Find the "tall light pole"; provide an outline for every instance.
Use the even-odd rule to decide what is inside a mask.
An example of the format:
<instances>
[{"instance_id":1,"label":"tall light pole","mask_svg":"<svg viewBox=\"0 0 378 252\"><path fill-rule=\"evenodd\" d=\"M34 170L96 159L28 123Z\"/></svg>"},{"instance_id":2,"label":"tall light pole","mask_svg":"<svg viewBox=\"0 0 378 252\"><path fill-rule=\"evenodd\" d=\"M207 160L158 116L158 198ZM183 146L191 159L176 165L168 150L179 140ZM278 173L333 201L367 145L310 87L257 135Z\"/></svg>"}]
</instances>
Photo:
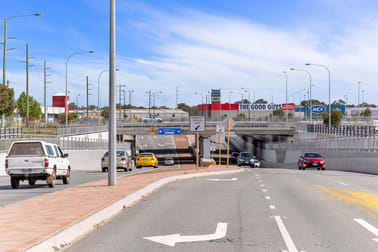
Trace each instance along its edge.
<instances>
[{"instance_id":1,"label":"tall light pole","mask_svg":"<svg viewBox=\"0 0 378 252\"><path fill-rule=\"evenodd\" d=\"M76 108L77 106L76 113L78 114L79 103L78 102L78 97L80 97L80 92L76 97Z\"/></svg>"},{"instance_id":2,"label":"tall light pole","mask_svg":"<svg viewBox=\"0 0 378 252\"><path fill-rule=\"evenodd\" d=\"M119 89L119 108L120 112L119 115L119 119L121 119L121 99L122 91L123 91L122 89L123 87L126 88L126 85L124 84L120 84L118 85Z\"/></svg>"},{"instance_id":3,"label":"tall light pole","mask_svg":"<svg viewBox=\"0 0 378 252\"><path fill-rule=\"evenodd\" d=\"M283 71L284 75L285 75L286 91L286 106L285 111L286 123L288 126L288 75L286 71Z\"/></svg>"},{"instance_id":4,"label":"tall light pole","mask_svg":"<svg viewBox=\"0 0 378 252\"><path fill-rule=\"evenodd\" d=\"M236 94L240 94L241 96L241 100L242 114L243 112L242 117L242 122L244 120L243 116L244 118L244 106L243 101L244 99L243 92L236 92L231 90L230 93L230 94L235 93Z\"/></svg>"},{"instance_id":5,"label":"tall light pole","mask_svg":"<svg viewBox=\"0 0 378 252\"><path fill-rule=\"evenodd\" d=\"M358 114L360 114L360 89L361 81L358 81L358 105L357 103L358 110Z\"/></svg>"},{"instance_id":6,"label":"tall light pole","mask_svg":"<svg viewBox=\"0 0 378 252\"><path fill-rule=\"evenodd\" d=\"M65 77L65 126L68 127L68 113L67 109L68 101L67 102L68 94L68 64L69 60L74 56L80 54L84 54L89 53L91 54L95 52L93 51L79 51L81 52L76 52L69 55L66 60Z\"/></svg>"},{"instance_id":7,"label":"tall light pole","mask_svg":"<svg viewBox=\"0 0 378 252\"><path fill-rule=\"evenodd\" d=\"M325 68L327 70L329 79L329 109L328 107L329 113L329 117L328 124L329 124L328 126L330 135L332 133L331 130L332 129L331 126L331 109L332 111L331 106L331 75L329 70L325 65L319 64L306 63L305 65L308 66L319 66Z\"/></svg>"},{"instance_id":8,"label":"tall light pole","mask_svg":"<svg viewBox=\"0 0 378 252\"><path fill-rule=\"evenodd\" d=\"M200 95L201 97L202 112L202 114L201 112L202 116L204 115L203 108L204 101L203 96L203 94L198 92L194 92L194 95Z\"/></svg>"},{"instance_id":9,"label":"tall light pole","mask_svg":"<svg viewBox=\"0 0 378 252\"><path fill-rule=\"evenodd\" d=\"M241 89L245 91L243 92L248 92L249 97L248 95L248 97L250 105L252 104L250 92L250 89L246 88L243 88ZM250 121L250 114L251 106L249 106L248 113L248 118ZM253 89L252 92L254 93Z\"/></svg>"},{"instance_id":10,"label":"tall light pole","mask_svg":"<svg viewBox=\"0 0 378 252\"><path fill-rule=\"evenodd\" d=\"M115 4L115 0L110 0L110 11L109 44L109 136L108 134L109 142L109 149L108 151L109 155L108 181L108 185L112 186L116 185L117 162L116 157L116 32L115 25L116 19Z\"/></svg>"},{"instance_id":11,"label":"tall light pole","mask_svg":"<svg viewBox=\"0 0 378 252\"><path fill-rule=\"evenodd\" d=\"M293 71L298 71L305 72L309 77L309 100L308 105L309 103L309 109L308 107L309 111L310 115L309 114L310 122L311 124L312 122L312 77L310 72L306 70L302 69L293 68L289 69Z\"/></svg>"},{"instance_id":12,"label":"tall light pole","mask_svg":"<svg viewBox=\"0 0 378 252\"><path fill-rule=\"evenodd\" d=\"M153 103L154 111L154 115L156 112L156 96L163 93L161 92L163 91L158 91L154 92L151 92L151 94L153 98Z\"/></svg>"},{"instance_id":13,"label":"tall light pole","mask_svg":"<svg viewBox=\"0 0 378 252\"><path fill-rule=\"evenodd\" d=\"M6 18L3 20L4 26L4 30L3 47L3 83L5 86L6 82L6 60L7 42L7 24L8 20L16 18L33 16L40 17L43 15L41 14L37 13L39 14L31 14L27 15L13 16Z\"/></svg>"}]
</instances>

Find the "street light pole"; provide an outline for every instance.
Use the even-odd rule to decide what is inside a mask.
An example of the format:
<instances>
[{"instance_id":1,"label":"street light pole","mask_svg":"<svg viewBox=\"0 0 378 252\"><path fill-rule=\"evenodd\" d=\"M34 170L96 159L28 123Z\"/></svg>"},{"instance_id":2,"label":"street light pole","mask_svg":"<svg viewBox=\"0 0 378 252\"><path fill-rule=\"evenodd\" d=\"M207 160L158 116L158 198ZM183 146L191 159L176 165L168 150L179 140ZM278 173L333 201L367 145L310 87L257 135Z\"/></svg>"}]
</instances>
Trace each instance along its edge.
<instances>
[{"instance_id":1,"label":"street light pole","mask_svg":"<svg viewBox=\"0 0 378 252\"><path fill-rule=\"evenodd\" d=\"M7 23L9 19L24 17L33 16L41 17L43 15L41 14L30 14L32 15L27 15L13 16L6 18L3 20L4 26L4 30L3 47L3 83L5 86L6 82L6 60L7 42Z\"/></svg>"},{"instance_id":2,"label":"street light pole","mask_svg":"<svg viewBox=\"0 0 378 252\"><path fill-rule=\"evenodd\" d=\"M78 115L79 104L78 101L78 97L80 97L80 92L76 97L76 114Z\"/></svg>"},{"instance_id":3,"label":"street light pole","mask_svg":"<svg viewBox=\"0 0 378 252\"><path fill-rule=\"evenodd\" d=\"M201 100L202 110L202 114L201 112L202 116L204 115L203 108L204 103L203 100L204 102L203 95L204 94L197 92L195 92L194 95L201 95Z\"/></svg>"},{"instance_id":4,"label":"street light pole","mask_svg":"<svg viewBox=\"0 0 378 252\"><path fill-rule=\"evenodd\" d=\"M126 85L124 85L120 84L119 87L119 112L120 110L119 115L119 119L121 119L121 95L124 90L122 90L122 87L126 87Z\"/></svg>"},{"instance_id":5,"label":"street light pole","mask_svg":"<svg viewBox=\"0 0 378 252\"><path fill-rule=\"evenodd\" d=\"M246 88L243 88L241 89L245 91L243 92L248 92L249 97L249 101L250 105L253 103L251 101L250 90ZM249 105L248 114L248 118L250 121L250 115L251 105L250 107Z\"/></svg>"},{"instance_id":6,"label":"street light pole","mask_svg":"<svg viewBox=\"0 0 378 252\"><path fill-rule=\"evenodd\" d=\"M360 89L361 81L358 81L358 105L357 103L358 110L358 114L360 114Z\"/></svg>"},{"instance_id":7,"label":"street light pole","mask_svg":"<svg viewBox=\"0 0 378 252\"><path fill-rule=\"evenodd\" d=\"M325 68L327 70L329 79L329 109L328 107L329 112L329 116L328 125L329 123L328 127L329 133L333 133L330 131L332 130L331 125L331 109L332 111L331 106L331 75L329 70L325 65L319 64L306 63L305 65L308 66L319 66Z\"/></svg>"},{"instance_id":8,"label":"street light pole","mask_svg":"<svg viewBox=\"0 0 378 252\"><path fill-rule=\"evenodd\" d=\"M312 122L312 77L309 71L302 69L292 68L289 70L305 72L307 75L308 73L310 83L309 86L309 100L308 105L309 103L309 109L308 107L309 111L310 115L309 114L310 122L311 124Z\"/></svg>"},{"instance_id":9,"label":"street light pole","mask_svg":"<svg viewBox=\"0 0 378 252\"><path fill-rule=\"evenodd\" d=\"M116 23L115 14L116 16L115 7L115 0L110 0L110 17L109 56L109 136L108 134L109 142L109 148L108 152L109 154L108 181L108 185L112 186L116 185L117 161L116 158L116 73L115 75L116 67L116 36L115 21Z\"/></svg>"},{"instance_id":10,"label":"street light pole","mask_svg":"<svg viewBox=\"0 0 378 252\"><path fill-rule=\"evenodd\" d=\"M283 71L284 75L285 75L286 91L286 106L285 111L286 123L288 126L288 76L286 71Z\"/></svg>"},{"instance_id":11,"label":"street light pole","mask_svg":"<svg viewBox=\"0 0 378 252\"><path fill-rule=\"evenodd\" d=\"M68 125L68 105L67 101L68 95L68 63L71 58L75 55L89 53L91 54L95 52L93 51L84 51L86 52L80 51L82 52L77 52L70 54L66 60L65 75L65 126L67 129Z\"/></svg>"}]
</instances>

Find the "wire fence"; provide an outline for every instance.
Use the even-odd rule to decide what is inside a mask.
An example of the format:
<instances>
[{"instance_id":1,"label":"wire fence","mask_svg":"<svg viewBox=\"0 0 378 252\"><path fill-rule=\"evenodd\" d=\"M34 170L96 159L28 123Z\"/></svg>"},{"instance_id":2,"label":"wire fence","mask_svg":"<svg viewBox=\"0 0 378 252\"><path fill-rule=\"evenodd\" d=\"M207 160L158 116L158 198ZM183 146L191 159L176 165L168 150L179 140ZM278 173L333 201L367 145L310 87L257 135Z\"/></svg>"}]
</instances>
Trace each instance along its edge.
<instances>
[{"instance_id":1,"label":"wire fence","mask_svg":"<svg viewBox=\"0 0 378 252\"><path fill-rule=\"evenodd\" d=\"M107 125L98 125L96 126L90 126L76 127L58 128L57 129L57 135L62 136L69 135L73 135L84 134L101 132L109 130Z\"/></svg>"},{"instance_id":2,"label":"wire fence","mask_svg":"<svg viewBox=\"0 0 378 252\"><path fill-rule=\"evenodd\" d=\"M288 150L311 151L350 151L373 152L378 152L378 139L374 138L349 137L347 138L331 138L323 139L301 140L290 140L286 142L276 142L266 143L265 146L266 149L284 149Z\"/></svg>"}]
</instances>

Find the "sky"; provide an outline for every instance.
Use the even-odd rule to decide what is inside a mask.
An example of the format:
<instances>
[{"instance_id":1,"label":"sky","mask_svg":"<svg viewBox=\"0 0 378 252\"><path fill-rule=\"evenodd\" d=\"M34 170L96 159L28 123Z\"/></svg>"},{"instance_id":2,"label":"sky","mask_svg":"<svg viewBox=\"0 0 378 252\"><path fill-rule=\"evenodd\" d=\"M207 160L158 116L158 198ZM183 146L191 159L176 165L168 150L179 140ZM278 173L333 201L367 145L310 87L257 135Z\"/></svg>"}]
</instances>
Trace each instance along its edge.
<instances>
[{"instance_id":1,"label":"sky","mask_svg":"<svg viewBox=\"0 0 378 252\"><path fill-rule=\"evenodd\" d=\"M309 86L309 77L305 72L289 70L295 68L309 71L313 80L312 98L328 102L328 74L325 68L318 66L305 66L305 63L321 64L327 66L331 74L331 100L344 99L350 104L356 104L358 99L357 83L361 81L361 101L377 104L378 40L378 0L272 0L268 1L258 0L211 0L191 1L187 0L139 1L116 0L117 64L117 85L126 85L127 92L133 90L132 105L148 106L147 91L162 92L156 99L156 106L176 107L176 87L178 91L178 101L193 105L201 103L202 95L194 95L195 91L205 96L210 89L222 88L222 102L233 102L245 98L263 99L276 103L285 103L285 70L288 74L288 88L289 102L303 101ZM7 52L7 77L16 94L16 99L25 89L25 50L25 45L29 43L30 66L30 94L43 104L43 61L46 60L48 68L48 104L52 103L51 95L65 91L65 61L71 53L93 50L94 54L82 54L72 57L68 65L68 88L72 102L78 100L81 107L86 101L86 75L91 85L89 104L98 105L98 78L101 71L108 68L109 22L109 0L66 0L62 1L32 0L18 0L4 2L0 11L0 21L8 17L42 12L43 17L23 17L8 20L8 48L16 48ZM102 106L108 104L108 76L105 72L100 79L100 100ZM3 25L0 26L0 38L3 42Z\"/></svg>"}]
</instances>

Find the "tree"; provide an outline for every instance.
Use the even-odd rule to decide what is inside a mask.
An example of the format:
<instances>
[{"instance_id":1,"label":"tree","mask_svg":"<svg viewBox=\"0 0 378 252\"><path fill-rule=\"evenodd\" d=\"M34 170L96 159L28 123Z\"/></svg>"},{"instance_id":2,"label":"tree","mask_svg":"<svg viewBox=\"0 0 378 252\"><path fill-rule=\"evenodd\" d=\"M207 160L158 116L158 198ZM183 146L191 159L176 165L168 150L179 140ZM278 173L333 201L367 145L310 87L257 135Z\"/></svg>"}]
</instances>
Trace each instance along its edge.
<instances>
[{"instance_id":1,"label":"tree","mask_svg":"<svg viewBox=\"0 0 378 252\"><path fill-rule=\"evenodd\" d=\"M29 103L29 116L34 118L35 119L39 119L42 114L41 106L40 105L37 100L36 100L31 96L28 97ZM26 104L26 95L24 91L20 96L16 103L20 114L22 117L26 117L27 113Z\"/></svg>"},{"instance_id":2,"label":"tree","mask_svg":"<svg viewBox=\"0 0 378 252\"><path fill-rule=\"evenodd\" d=\"M196 114L198 110L197 106L191 106L185 104L185 103L181 103L177 105L177 108L182 110L188 113L190 114L188 115L194 115Z\"/></svg>"},{"instance_id":3,"label":"tree","mask_svg":"<svg viewBox=\"0 0 378 252\"><path fill-rule=\"evenodd\" d=\"M335 110L331 110L331 124L332 126L336 126L340 125L343 116L342 114L339 110L333 109ZM323 123L326 125L328 125L329 121L329 114L328 112L324 112L322 113Z\"/></svg>"},{"instance_id":4,"label":"tree","mask_svg":"<svg viewBox=\"0 0 378 252\"><path fill-rule=\"evenodd\" d=\"M327 105L323 102L318 101L320 100L316 100L312 99L311 102L312 100L312 105L322 105L326 106ZM303 106L308 105L310 100L305 100L301 101L300 105Z\"/></svg>"},{"instance_id":5,"label":"tree","mask_svg":"<svg viewBox=\"0 0 378 252\"><path fill-rule=\"evenodd\" d=\"M109 110L106 106L101 112L101 116L104 118L108 119L109 117Z\"/></svg>"},{"instance_id":6,"label":"tree","mask_svg":"<svg viewBox=\"0 0 378 252\"><path fill-rule=\"evenodd\" d=\"M250 104L250 101L247 99L243 99L243 103L242 101L236 101L235 104Z\"/></svg>"},{"instance_id":7,"label":"tree","mask_svg":"<svg viewBox=\"0 0 378 252\"><path fill-rule=\"evenodd\" d=\"M78 109L78 108L77 104L76 104L72 102L70 103L69 104L69 109L70 111L73 110L71 111Z\"/></svg>"},{"instance_id":8,"label":"tree","mask_svg":"<svg viewBox=\"0 0 378 252\"><path fill-rule=\"evenodd\" d=\"M78 115L75 113L69 113L68 116L68 122L73 122L71 121L78 118ZM59 114L59 119L60 123L65 123L66 115L65 111L64 113Z\"/></svg>"},{"instance_id":9,"label":"tree","mask_svg":"<svg viewBox=\"0 0 378 252\"><path fill-rule=\"evenodd\" d=\"M359 114L361 115L359 116L367 117L371 117L372 112L371 111L369 108L367 108Z\"/></svg>"},{"instance_id":10,"label":"tree","mask_svg":"<svg viewBox=\"0 0 378 252\"><path fill-rule=\"evenodd\" d=\"M3 115L8 116L12 115L15 108L14 94L14 90L10 88L9 89L6 85L0 84L0 115L3 116Z\"/></svg>"},{"instance_id":11,"label":"tree","mask_svg":"<svg viewBox=\"0 0 378 252\"><path fill-rule=\"evenodd\" d=\"M269 103L265 100L261 98L261 99L256 100L254 103L255 104L265 104Z\"/></svg>"},{"instance_id":12,"label":"tree","mask_svg":"<svg viewBox=\"0 0 378 252\"><path fill-rule=\"evenodd\" d=\"M273 116L278 116L280 118L284 118L285 116L285 112L281 109L277 110L273 110Z\"/></svg>"}]
</instances>

